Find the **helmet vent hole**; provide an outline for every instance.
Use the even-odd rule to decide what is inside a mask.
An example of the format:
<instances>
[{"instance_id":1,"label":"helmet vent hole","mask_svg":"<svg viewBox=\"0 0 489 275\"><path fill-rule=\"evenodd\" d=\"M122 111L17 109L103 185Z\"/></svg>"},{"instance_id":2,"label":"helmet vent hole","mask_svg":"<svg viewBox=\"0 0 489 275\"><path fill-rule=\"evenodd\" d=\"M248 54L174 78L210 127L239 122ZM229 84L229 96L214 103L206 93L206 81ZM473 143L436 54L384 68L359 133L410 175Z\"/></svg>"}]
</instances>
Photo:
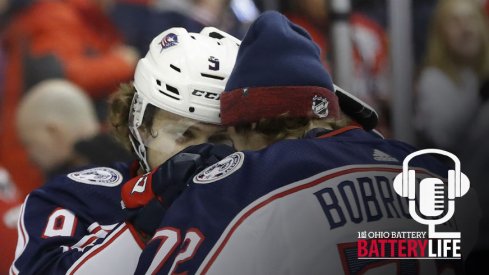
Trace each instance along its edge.
<instances>
[{"instance_id":1,"label":"helmet vent hole","mask_svg":"<svg viewBox=\"0 0 489 275\"><path fill-rule=\"evenodd\" d=\"M226 78L224 77L213 75L202 73L201 74L202 78L203 77L215 79L219 80L223 80Z\"/></svg>"},{"instance_id":2,"label":"helmet vent hole","mask_svg":"<svg viewBox=\"0 0 489 275\"><path fill-rule=\"evenodd\" d=\"M160 80L156 80L156 84L159 86L161 86L161 81Z\"/></svg>"},{"instance_id":3,"label":"helmet vent hole","mask_svg":"<svg viewBox=\"0 0 489 275\"><path fill-rule=\"evenodd\" d=\"M178 72L181 72L181 69L177 67L172 64L170 64L170 67L174 70Z\"/></svg>"},{"instance_id":4,"label":"helmet vent hole","mask_svg":"<svg viewBox=\"0 0 489 275\"><path fill-rule=\"evenodd\" d=\"M161 93L166 96L176 100L181 100L177 97L179 96L179 92L177 88L174 87L167 84L166 85L166 89L168 92L160 90L158 91Z\"/></svg>"},{"instance_id":5,"label":"helmet vent hole","mask_svg":"<svg viewBox=\"0 0 489 275\"><path fill-rule=\"evenodd\" d=\"M170 92L175 93L173 94L179 95L179 93L178 89L174 87L167 84L166 85L166 89Z\"/></svg>"},{"instance_id":6,"label":"helmet vent hole","mask_svg":"<svg viewBox=\"0 0 489 275\"><path fill-rule=\"evenodd\" d=\"M191 35L191 38L195 40L196 40L195 36L193 35Z\"/></svg>"},{"instance_id":7,"label":"helmet vent hole","mask_svg":"<svg viewBox=\"0 0 489 275\"><path fill-rule=\"evenodd\" d=\"M166 91L159 90L159 92L166 96L171 98L175 100L181 100L178 98L177 97L165 92Z\"/></svg>"},{"instance_id":8,"label":"helmet vent hole","mask_svg":"<svg viewBox=\"0 0 489 275\"><path fill-rule=\"evenodd\" d=\"M209 37L213 38L220 39L224 38L224 36L217 32L211 32L210 34L209 32Z\"/></svg>"},{"instance_id":9,"label":"helmet vent hole","mask_svg":"<svg viewBox=\"0 0 489 275\"><path fill-rule=\"evenodd\" d=\"M195 108L193 107L189 107L189 112L193 113L195 110Z\"/></svg>"},{"instance_id":10,"label":"helmet vent hole","mask_svg":"<svg viewBox=\"0 0 489 275\"><path fill-rule=\"evenodd\" d=\"M218 45L222 45L221 44L218 40L217 43Z\"/></svg>"}]
</instances>

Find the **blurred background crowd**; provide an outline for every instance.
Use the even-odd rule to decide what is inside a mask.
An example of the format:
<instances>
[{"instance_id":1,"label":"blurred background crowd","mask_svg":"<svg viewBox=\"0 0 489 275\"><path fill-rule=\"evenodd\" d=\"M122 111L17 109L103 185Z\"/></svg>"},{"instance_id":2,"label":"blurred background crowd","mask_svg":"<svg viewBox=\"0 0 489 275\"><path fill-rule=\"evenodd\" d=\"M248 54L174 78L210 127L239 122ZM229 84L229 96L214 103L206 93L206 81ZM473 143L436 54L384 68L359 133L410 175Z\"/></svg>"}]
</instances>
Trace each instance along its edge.
<instances>
[{"instance_id":1,"label":"blurred background crowd","mask_svg":"<svg viewBox=\"0 0 489 275\"><path fill-rule=\"evenodd\" d=\"M103 165L113 160L127 160L131 157L107 135L106 109L108 97L121 83L130 81L138 58L145 54L152 38L167 28L179 26L198 33L204 26L215 26L242 39L252 21L264 10L278 10L308 31L320 48L324 65L333 76L334 81L377 109L381 118L378 130L387 138L401 139L422 148L435 147L456 153L462 159L462 167L480 193L482 201L489 198L486 167L489 167L489 144L486 140L489 128L489 0L0 0L0 213L4 225L1 230L13 230L15 223L10 221L24 196L50 177L90 163ZM13 247L16 240L0 234L1 247Z\"/></svg>"}]
</instances>

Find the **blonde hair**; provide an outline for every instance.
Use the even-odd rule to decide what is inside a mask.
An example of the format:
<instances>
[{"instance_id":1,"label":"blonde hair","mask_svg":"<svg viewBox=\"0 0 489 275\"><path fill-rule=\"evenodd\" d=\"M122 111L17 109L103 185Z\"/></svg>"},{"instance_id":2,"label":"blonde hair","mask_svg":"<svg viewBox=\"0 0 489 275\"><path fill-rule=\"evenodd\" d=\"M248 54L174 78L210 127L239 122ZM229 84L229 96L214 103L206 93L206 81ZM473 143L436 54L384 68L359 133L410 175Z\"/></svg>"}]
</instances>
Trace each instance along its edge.
<instances>
[{"instance_id":1,"label":"blonde hair","mask_svg":"<svg viewBox=\"0 0 489 275\"><path fill-rule=\"evenodd\" d=\"M430 25L430 32L427 45L427 53L425 59L425 66L430 66L439 68L457 83L459 80L457 70L457 65L453 59L449 58L451 54L444 36L443 25L449 12L453 9L453 4L459 1L472 5L479 30L478 31L481 38L481 51L476 59L473 68L480 80L489 76L489 34L487 17L482 9L481 4L474 0L440 0L435 9L433 18Z\"/></svg>"},{"instance_id":2,"label":"blonde hair","mask_svg":"<svg viewBox=\"0 0 489 275\"><path fill-rule=\"evenodd\" d=\"M132 83L124 83L126 84L121 84L119 88L115 93L111 95L109 102L109 108L108 119L112 135L128 150L133 151L129 138L129 129L128 124L129 114L131 106L132 100L136 91Z\"/></svg>"},{"instance_id":3,"label":"blonde hair","mask_svg":"<svg viewBox=\"0 0 489 275\"><path fill-rule=\"evenodd\" d=\"M133 98L136 90L132 82L121 84L119 88L115 93L111 95L109 102L109 108L108 119L111 132L115 139L123 145L127 149L134 153L129 137L130 133L129 128L129 115ZM168 117L177 116L177 115L158 108L150 104L148 104L146 108L141 127L141 129L150 130L153 124L153 118L157 112L165 113Z\"/></svg>"}]
</instances>

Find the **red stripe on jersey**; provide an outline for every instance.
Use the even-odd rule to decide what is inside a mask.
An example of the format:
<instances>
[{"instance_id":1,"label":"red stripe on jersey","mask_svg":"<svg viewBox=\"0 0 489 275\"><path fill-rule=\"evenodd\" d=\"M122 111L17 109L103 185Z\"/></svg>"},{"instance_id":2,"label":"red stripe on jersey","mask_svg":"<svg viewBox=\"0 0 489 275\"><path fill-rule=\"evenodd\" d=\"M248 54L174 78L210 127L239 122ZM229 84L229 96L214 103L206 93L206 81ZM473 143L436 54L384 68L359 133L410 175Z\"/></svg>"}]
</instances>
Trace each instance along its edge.
<instances>
[{"instance_id":1,"label":"red stripe on jersey","mask_svg":"<svg viewBox=\"0 0 489 275\"><path fill-rule=\"evenodd\" d=\"M326 138L338 135L351 130L356 129L361 129L361 127L356 125L351 125L335 130L334 130L318 137L319 138Z\"/></svg>"},{"instance_id":2,"label":"red stripe on jersey","mask_svg":"<svg viewBox=\"0 0 489 275\"><path fill-rule=\"evenodd\" d=\"M141 249L145 249L144 248L146 245L143 240L142 240L140 235L137 231L132 224L127 224L128 227L136 242Z\"/></svg>"},{"instance_id":3,"label":"red stripe on jersey","mask_svg":"<svg viewBox=\"0 0 489 275\"><path fill-rule=\"evenodd\" d=\"M94 228L96 229L91 230L92 235L93 234L96 234L103 229L102 228L100 225L98 225Z\"/></svg>"},{"instance_id":4,"label":"red stripe on jersey","mask_svg":"<svg viewBox=\"0 0 489 275\"><path fill-rule=\"evenodd\" d=\"M93 236L89 238L82 244L78 247L82 249L89 245L93 244L94 241L98 239L98 237L97 236Z\"/></svg>"}]
</instances>

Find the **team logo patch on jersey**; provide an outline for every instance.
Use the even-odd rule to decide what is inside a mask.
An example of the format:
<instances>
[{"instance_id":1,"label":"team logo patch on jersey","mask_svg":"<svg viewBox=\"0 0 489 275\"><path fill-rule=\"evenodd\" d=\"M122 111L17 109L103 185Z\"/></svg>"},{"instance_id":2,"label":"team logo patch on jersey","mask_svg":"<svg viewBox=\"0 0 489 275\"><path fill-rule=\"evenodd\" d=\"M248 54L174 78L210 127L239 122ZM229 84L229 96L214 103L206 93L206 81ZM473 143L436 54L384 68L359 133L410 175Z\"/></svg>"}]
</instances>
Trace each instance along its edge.
<instances>
[{"instance_id":1,"label":"team logo patch on jersey","mask_svg":"<svg viewBox=\"0 0 489 275\"><path fill-rule=\"evenodd\" d=\"M121 173L111 168L103 167L96 167L98 168L93 168L71 173L66 176L75 181L87 184L104 186L109 187L113 187L118 185L122 182L123 178Z\"/></svg>"},{"instance_id":2,"label":"team logo patch on jersey","mask_svg":"<svg viewBox=\"0 0 489 275\"><path fill-rule=\"evenodd\" d=\"M320 118L326 118L329 113L328 107L329 103L326 98L319 96L315 95L312 100L312 109L315 115L316 115Z\"/></svg>"},{"instance_id":3,"label":"team logo patch on jersey","mask_svg":"<svg viewBox=\"0 0 489 275\"><path fill-rule=\"evenodd\" d=\"M178 37L177 35L173 33L170 33L163 37L159 44L160 44L162 48L161 48L160 52L164 50L162 49L166 49L170 47L174 46L178 44Z\"/></svg>"},{"instance_id":4,"label":"team logo patch on jersey","mask_svg":"<svg viewBox=\"0 0 489 275\"><path fill-rule=\"evenodd\" d=\"M244 160L244 154L241 152L236 152L231 155L212 165L202 171L193 178L193 181L198 184L205 184L213 182L221 179L226 177L230 175L236 171L241 167Z\"/></svg>"}]
</instances>

